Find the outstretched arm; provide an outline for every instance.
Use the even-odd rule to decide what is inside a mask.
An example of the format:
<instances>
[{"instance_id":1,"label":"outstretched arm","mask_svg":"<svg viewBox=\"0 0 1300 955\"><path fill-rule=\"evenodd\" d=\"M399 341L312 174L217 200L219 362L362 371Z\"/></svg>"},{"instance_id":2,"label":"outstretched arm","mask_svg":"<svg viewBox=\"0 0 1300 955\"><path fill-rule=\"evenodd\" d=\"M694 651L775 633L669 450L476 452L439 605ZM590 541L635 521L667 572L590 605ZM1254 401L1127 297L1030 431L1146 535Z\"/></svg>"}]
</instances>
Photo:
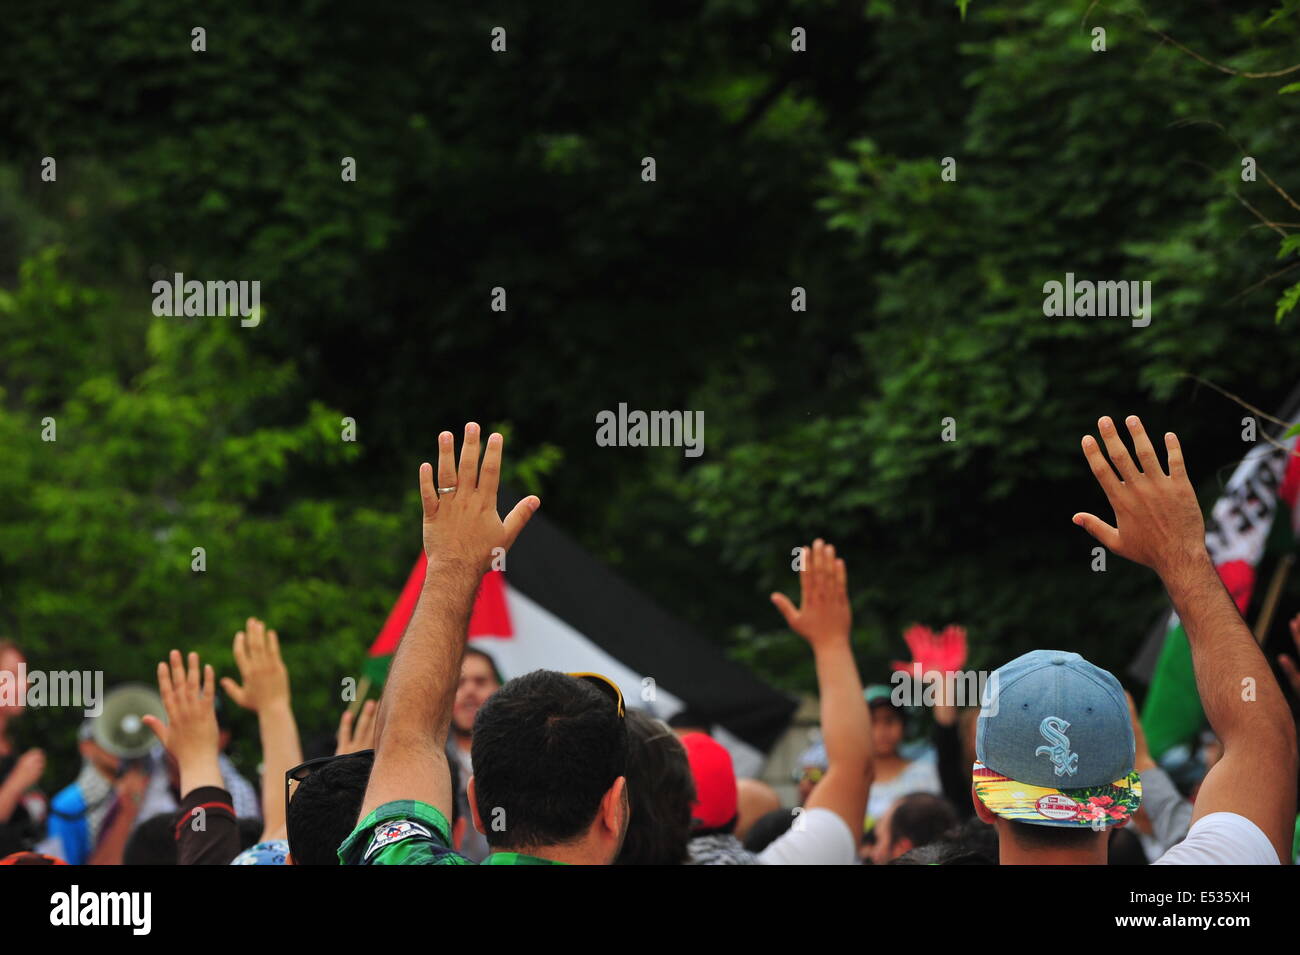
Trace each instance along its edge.
<instances>
[{"instance_id":1,"label":"outstretched arm","mask_svg":"<svg viewBox=\"0 0 1300 955\"><path fill-rule=\"evenodd\" d=\"M198 653L189 653L188 669L183 665L180 651L172 650L168 661L158 664L158 684L167 718L166 723L149 714L142 718L178 763L184 816L177 820L178 860L180 864L227 864L239 853L239 834L233 806L225 804L230 798L224 787L219 764L219 731L214 709L215 683L212 665L204 666L201 679ZM211 809L210 815L204 815L201 810Z\"/></svg>"},{"instance_id":2,"label":"outstretched arm","mask_svg":"<svg viewBox=\"0 0 1300 955\"><path fill-rule=\"evenodd\" d=\"M1224 746L1224 757L1207 773L1196 800L1193 822L1215 811L1233 812L1248 818L1268 836L1283 861L1290 857L1295 808L1297 759L1295 729L1286 701L1265 659L1219 577L1206 550L1204 522L1186 471L1178 439L1172 432L1165 435L1169 474L1162 470L1155 451L1137 416L1126 419L1138 460L1134 462L1110 417L1097 422L1110 459L1108 464L1093 436L1083 438L1084 452L1115 513L1115 527L1090 514L1078 513L1072 519L1111 551L1155 570L1166 588L1188 635L1199 695L1208 720Z\"/></svg>"},{"instance_id":3,"label":"outstretched arm","mask_svg":"<svg viewBox=\"0 0 1300 955\"><path fill-rule=\"evenodd\" d=\"M248 618L245 630L235 634L233 652L243 683L238 683L227 676L220 683L234 703L257 713L262 748L263 766L262 783L263 841L286 836L286 806L282 791L286 772L303 761L299 732L291 706L289 676L281 655L276 630L267 630L261 619Z\"/></svg>"},{"instance_id":4,"label":"outstretched arm","mask_svg":"<svg viewBox=\"0 0 1300 955\"><path fill-rule=\"evenodd\" d=\"M449 431L439 435L438 478L435 486L431 465L421 464L419 479L424 512L423 535L428 567L422 592L395 655L380 703L375 732L375 760L359 819L393 800L417 800L432 805L450 820L453 799L445 746L474 596L497 548L508 549L541 502L532 495L519 502L503 522L496 511L503 439L495 433L489 437L480 472L479 426L467 423L458 472L454 464L454 439ZM438 495L437 488L456 488Z\"/></svg>"},{"instance_id":5,"label":"outstretched arm","mask_svg":"<svg viewBox=\"0 0 1300 955\"><path fill-rule=\"evenodd\" d=\"M827 774L817 783L805 803L805 808L829 808L843 819L856 839L861 837L873 768L873 755L870 718L850 641L851 611L848 600L844 560L836 558L834 548L819 539L804 551L804 566L800 574L801 604L797 610L784 594L772 593L771 598L791 628L809 643L814 653L821 709L821 722L828 763Z\"/></svg>"}]
</instances>

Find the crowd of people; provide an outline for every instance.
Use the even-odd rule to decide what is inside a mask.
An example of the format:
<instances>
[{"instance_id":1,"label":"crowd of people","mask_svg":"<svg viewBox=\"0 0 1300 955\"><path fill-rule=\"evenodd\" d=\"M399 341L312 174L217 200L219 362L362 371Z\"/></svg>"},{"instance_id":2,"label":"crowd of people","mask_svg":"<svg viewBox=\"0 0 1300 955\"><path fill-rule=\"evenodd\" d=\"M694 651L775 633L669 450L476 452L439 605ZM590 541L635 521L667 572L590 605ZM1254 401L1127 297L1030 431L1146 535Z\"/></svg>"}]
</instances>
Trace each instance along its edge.
<instances>
[{"instance_id":1,"label":"crowd of people","mask_svg":"<svg viewBox=\"0 0 1300 955\"><path fill-rule=\"evenodd\" d=\"M172 651L155 673L164 715L142 717L156 741L148 756L127 758L113 751L88 717L77 737L83 768L48 801L39 791L46 755L15 743L20 706L0 707L0 855L4 864L287 864L300 865L633 864L1279 864L1296 856L1296 728L1289 700L1208 559L1203 520L1174 434L1165 435L1166 468L1137 417L1128 418L1132 453L1109 417L1083 443L1083 454L1116 514L1113 526L1086 512L1073 519L1107 549L1156 571L1185 627L1213 749L1201 779L1176 781L1151 758L1135 706L1115 676L1067 650L1036 649L997 668L979 707L957 705L950 679L967 661L964 630L909 630L910 676L937 689L928 746L913 738L915 716L886 685L862 685L852 649L847 571L834 547L819 538L803 550L798 603L777 592L771 602L812 653L818 688L821 738L800 758L796 805L785 805L772 785L736 776L728 749L688 713L666 723L632 706L615 683L600 674L539 670L504 680L489 654L465 645L474 595L494 556L509 548L541 503L527 496L502 519L496 510L503 438L466 425L458 465L451 432L439 435L437 465L419 468L427 578L379 699L342 713L334 753L305 760L278 634L254 618L233 639L238 678L220 680L196 652ZM254 786L227 757L230 705L256 713L262 769ZM0 674L19 674L24 660L17 644L0 642ZM1300 677L1289 659L1282 666L1293 696Z\"/></svg>"}]
</instances>

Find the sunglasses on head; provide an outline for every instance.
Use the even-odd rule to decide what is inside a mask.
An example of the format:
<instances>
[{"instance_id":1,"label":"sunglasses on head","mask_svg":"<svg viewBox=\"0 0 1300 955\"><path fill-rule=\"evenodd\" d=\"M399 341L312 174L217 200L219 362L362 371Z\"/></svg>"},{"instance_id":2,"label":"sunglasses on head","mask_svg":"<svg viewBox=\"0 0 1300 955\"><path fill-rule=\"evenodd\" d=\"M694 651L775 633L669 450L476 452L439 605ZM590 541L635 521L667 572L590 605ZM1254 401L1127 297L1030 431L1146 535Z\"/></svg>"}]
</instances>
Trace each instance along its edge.
<instances>
[{"instance_id":1,"label":"sunglasses on head","mask_svg":"<svg viewBox=\"0 0 1300 955\"><path fill-rule=\"evenodd\" d=\"M626 718L624 699L620 689L612 680L601 674L590 672L572 672L565 675L588 682L597 687L603 693L615 702L618 716L622 718Z\"/></svg>"},{"instance_id":2,"label":"sunglasses on head","mask_svg":"<svg viewBox=\"0 0 1300 955\"><path fill-rule=\"evenodd\" d=\"M375 750L367 749L348 753L315 758L304 762L286 771L285 776L285 801L286 819L291 795L291 781L300 783L324 766L335 761L366 756L373 758Z\"/></svg>"}]
</instances>

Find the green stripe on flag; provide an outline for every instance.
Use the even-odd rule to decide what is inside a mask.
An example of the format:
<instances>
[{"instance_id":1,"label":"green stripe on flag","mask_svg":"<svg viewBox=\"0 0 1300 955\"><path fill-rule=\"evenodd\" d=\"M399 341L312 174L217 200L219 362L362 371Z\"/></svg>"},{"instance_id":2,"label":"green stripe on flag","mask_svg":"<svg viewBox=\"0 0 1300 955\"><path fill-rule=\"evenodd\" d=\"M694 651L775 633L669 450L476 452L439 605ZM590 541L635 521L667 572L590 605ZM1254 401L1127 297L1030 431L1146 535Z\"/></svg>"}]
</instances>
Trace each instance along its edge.
<instances>
[{"instance_id":1,"label":"green stripe on flag","mask_svg":"<svg viewBox=\"0 0 1300 955\"><path fill-rule=\"evenodd\" d=\"M373 656L369 656L365 659L362 672L364 676L369 678L375 687L382 687L385 681L393 658L392 653Z\"/></svg>"},{"instance_id":2,"label":"green stripe on flag","mask_svg":"<svg viewBox=\"0 0 1300 955\"><path fill-rule=\"evenodd\" d=\"M1177 744L1193 741L1204 724L1205 719L1196 684L1190 648L1185 629L1180 623L1167 632L1143 709L1142 722L1152 756L1157 759Z\"/></svg>"}]
</instances>

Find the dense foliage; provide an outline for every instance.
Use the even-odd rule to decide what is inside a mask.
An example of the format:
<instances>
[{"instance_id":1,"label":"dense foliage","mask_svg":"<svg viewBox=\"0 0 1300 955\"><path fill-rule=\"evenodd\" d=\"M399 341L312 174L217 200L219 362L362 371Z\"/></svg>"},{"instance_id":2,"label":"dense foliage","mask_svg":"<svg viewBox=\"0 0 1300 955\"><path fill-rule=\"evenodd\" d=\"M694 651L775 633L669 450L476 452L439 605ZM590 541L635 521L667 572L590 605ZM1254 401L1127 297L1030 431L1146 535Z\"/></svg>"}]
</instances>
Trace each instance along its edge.
<instances>
[{"instance_id":1,"label":"dense foliage","mask_svg":"<svg viewBox=\"0 0 1300 955\"><path fill-rule=\"evenodd\" d=\"M107 669L110 681L150 678L150 662L172 645L201 647L228 664L228 637L250 612L280 628L306 722L326 725L417 551L415 471L439 430L470 418L510 430L514 485L541 493L547 513L646 590L784 687L811 688L805 650L781 629L766 592L791 585L790 549L820 533L848 556L862 659L879 680L911 621L969 626L977 664L996 664L1028 646L1067 645L1121 670L1163 603L1153 576L1115 560L1095 574L1090 540L1068 522L1074 510L1104 508L1077 448L1098 414L1143 413L1153 429L1177 428L1206 500L1242 453L1242 409L1185 376L1200 376L1272 412L1296 381L1295 301L1300 179L1295 153L1300 24L1295 3L858 0L456 4L224 3L218 12L143 0L107 0L81 11L38 3L6 14L0 57L0 625L41 665ZM262 322L153 316L150 286L173 275L262 282ZM595 415L618 407L703 410L706 452L596 446ZM1079 278L1152 282L1153 322L1043 316L1044 281ZM507 52L490 49L494 26L506 28ZM341 441L343 417L355 419L358 442ZM206 52L191 50L192 27L205 27ZM807 52L791 51L793 28L806 29ZM793 287L806 289L807 311L791 311ZM507 290L507 311L491 310L492 288ZM190 569L196 546L206 548L207 572ZM57 181L40 177L45 156L57 159ZM642 158L656 159L656 181L642 181ZM41 440L45 417L56 420L57 442ZM1261 172L1243 182L1244 156Z\"/></svg>"}]
</instances>

